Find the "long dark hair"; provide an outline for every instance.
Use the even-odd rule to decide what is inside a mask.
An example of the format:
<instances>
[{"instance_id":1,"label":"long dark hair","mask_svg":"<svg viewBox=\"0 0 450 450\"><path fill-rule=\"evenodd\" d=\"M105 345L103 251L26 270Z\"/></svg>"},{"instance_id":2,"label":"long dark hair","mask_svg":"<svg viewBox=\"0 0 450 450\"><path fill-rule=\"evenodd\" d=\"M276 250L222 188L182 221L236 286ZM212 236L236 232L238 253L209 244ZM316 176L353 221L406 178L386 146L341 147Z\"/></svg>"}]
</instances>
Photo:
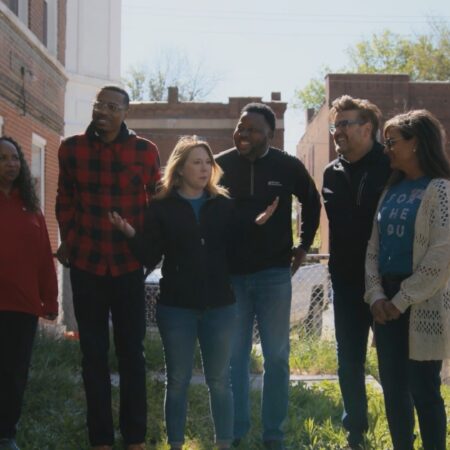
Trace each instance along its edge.
<instances>
[{"instance_id":1,"label":"long dark hair","mask_svg":"<svg viewBox=\"0 0 450 450\"><path fill-rule=\"evenodd\" d=\"M439 178L450 179L450 161L445 149L445 130L437 118L430 112L424 109L419 110L413 110L395 116L386 122L384 126L384 137L388 129L392 128L398 130L404 140L416 139L416 145L415 150L419 164L419 166L426 176L433 178ZM388 183L392 184L403 178L402 174L398 171L394 171Z\"/></svg>"},{"instance_id":2,"label":"long dark hair","mask_svg":"<svg viewBox=\"0 0 450 450\"><path fill-rule=\"evenodd\" d=\"M20 146L13 138L6 136L0 137L0 142L9 142L15 147L19 157L20 165L20 171L18 176L13 183L13 187L18 188L20 196L27 209L32 212L38 212L40 209L40 203L35 191L34 182L32 178L30 170Z\"/></svg>"}]
</instances>

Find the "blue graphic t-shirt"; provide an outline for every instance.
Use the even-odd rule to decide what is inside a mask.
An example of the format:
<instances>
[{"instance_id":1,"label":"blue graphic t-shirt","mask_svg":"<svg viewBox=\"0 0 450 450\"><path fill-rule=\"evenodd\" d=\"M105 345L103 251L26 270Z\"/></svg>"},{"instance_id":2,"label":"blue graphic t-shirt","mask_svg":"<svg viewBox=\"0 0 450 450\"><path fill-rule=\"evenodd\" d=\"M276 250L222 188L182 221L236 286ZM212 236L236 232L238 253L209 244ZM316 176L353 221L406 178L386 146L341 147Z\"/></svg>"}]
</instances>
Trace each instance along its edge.
<instances>
[{"instance_id":1,"label":"blue graphic t-shirt","mask_svg":"<svg viewBox=\"0 0 450 450\"><path fill-rule=\"evenodd\" d=\"M379 271L381 275L408 275L412 272L413 258L413 251L414 229L416 215L426 189L431 179L425 176L414 180L404 179L398 183L390 187L383 201L377 217L380 247L379 252Z\"/></svg>"},{"instance_id":2,"label":"blue graphic t-shirt","mask_svg":"<svg viewBox=\"0 0 450 450\"><path fill-rule=\"evenodd\" d=\"M203 192L201 196L197 198L189 198L185 197L179 192L178 192L181 197L182 197L189 202L193 209L198 223L199 221L200 209L206 201L208 197L207 193Z\"/></svg>"}]
</instances>

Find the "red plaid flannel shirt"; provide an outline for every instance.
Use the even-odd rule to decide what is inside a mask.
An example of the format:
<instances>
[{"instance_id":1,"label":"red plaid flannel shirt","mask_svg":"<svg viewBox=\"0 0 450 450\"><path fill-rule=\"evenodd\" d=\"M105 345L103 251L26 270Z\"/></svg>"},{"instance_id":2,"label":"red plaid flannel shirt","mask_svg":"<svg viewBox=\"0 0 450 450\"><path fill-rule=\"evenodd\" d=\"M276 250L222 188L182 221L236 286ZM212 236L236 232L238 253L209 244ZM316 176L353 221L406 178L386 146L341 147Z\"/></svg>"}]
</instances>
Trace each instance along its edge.
<instances>
[{"instance_id":1,"label":"red plaid flannel shirt","mask_svg":"<svg viewBox=\"0 0 450 450\"><path fill-rule=\"evenodd\" d=\"M108 219L107 212L116 211L138 230L142 230L143 226L145 208L160 178L160 166L158 149L152 142L138 137L123 124L117 139L111 143L103 143L96 134L91 123L85 134L73 136L63 141L59 150L59 175L56 205L56 215L60 228L61 238L68 247L70 265L97 275L109 274L116 276L136 270L141 266L130 250L123 234L113 228Z\"/></svg>"}]
</instances>

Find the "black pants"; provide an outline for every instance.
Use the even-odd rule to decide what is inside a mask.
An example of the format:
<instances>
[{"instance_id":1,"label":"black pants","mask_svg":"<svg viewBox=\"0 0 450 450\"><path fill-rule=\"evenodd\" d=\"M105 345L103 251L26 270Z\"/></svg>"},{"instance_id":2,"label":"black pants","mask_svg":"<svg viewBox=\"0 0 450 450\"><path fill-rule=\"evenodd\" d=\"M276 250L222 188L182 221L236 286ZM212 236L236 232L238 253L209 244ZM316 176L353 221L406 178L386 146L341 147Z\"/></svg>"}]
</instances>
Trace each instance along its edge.
<instances>
[{"instance_id":1,"label":"black pants","mask_svg":"<svg viewBox=\"0 0 450 450\"><path fill-rule=\"evenodd\" d=\"M414 408L416 408L424 450L446 450L446 414L443 400L440 391L441 380L439 376L443 361L417 361L409 359L409 309L399 319L388 322L384 325L375 324L375 329L380 377L385 400L386 411L390 432L395 450L413 450ZM395 280L383 279L383 287L388 298L392 298L398 290L401 280Z\"/></svg>"},{"instance_id":2,"label":"black pants","mask_svg":"<svg viewBox=\"0 0 450 450\"><path fill-rule=\"evenodd\" d=\"M338 369L339 382L344 405L343 426L349 432L348 439L349 443L355 446L363 441L363 434L368 430L367 399L365 383L365 364L369 331L372 321L372 317L368 306L364 301L364 279L359 283L349 283L333 276L332 282L334 295L333 300L336 339L337 343Z\"/></svg>"},{"instance_id":3,"label":"black pants","mask_svg":"<svg viewBox=\"0 0 450 450\"><path fill-rule=\"evenodd\" d=\"M20 417L24 392L26 386L31 357L32 349L38 321L37 316L20 312L0 311L0 438L14 438L16 434L16 426Z\"/></svg>"},{"instance_id":4,"label":"black pants","mask_svg":"<svg viewBox=\"0 0 450 450\"><path fill-rule=\"evenodd\" d=\"M120 380L120 429L126 444L145 442L146 426L146 395L145 362L143 350L143 341L145 334L145 315L143 273L139 270L118 277L108 276L98 276L75 268L71 268L71 279L75 314L78 324L82 357L82 374L87 398L87 423L91 445L112 445L114 440L114 432L112 415L110 371L108 361L109 339L109 318L111 313L115 348L118 361Z\"/></svg>"}]
</instances>

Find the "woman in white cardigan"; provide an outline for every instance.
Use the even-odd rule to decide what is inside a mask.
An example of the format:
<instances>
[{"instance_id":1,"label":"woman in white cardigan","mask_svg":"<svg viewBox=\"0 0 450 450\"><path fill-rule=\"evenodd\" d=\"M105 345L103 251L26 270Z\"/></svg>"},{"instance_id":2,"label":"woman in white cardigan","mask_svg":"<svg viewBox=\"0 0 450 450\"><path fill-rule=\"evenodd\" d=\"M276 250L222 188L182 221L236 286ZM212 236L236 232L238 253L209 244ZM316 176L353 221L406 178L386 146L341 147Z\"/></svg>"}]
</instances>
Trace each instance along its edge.
<instances>
[{"instance_id":1,"label":"woman in white cardigan","mask_svg":"<svg viewBox=\"0 0 450 450\"><path fill-rule=\"evenodd\" d=\"M385 123L384 132L386 148L394 172L379 203L366 256L366 301L370 304L375 323L374 329L377 348L380 377L383 389L390 432L395 450L412 450L414 439L414 406L417 412L424 450L446 450L446 413L440 390L440 372L443 359L450 357L450 175L450 163L444 148L445 136L442 126L432 114L424 110L415 110L394 117Z\"/></svg>"}]
</instances>

